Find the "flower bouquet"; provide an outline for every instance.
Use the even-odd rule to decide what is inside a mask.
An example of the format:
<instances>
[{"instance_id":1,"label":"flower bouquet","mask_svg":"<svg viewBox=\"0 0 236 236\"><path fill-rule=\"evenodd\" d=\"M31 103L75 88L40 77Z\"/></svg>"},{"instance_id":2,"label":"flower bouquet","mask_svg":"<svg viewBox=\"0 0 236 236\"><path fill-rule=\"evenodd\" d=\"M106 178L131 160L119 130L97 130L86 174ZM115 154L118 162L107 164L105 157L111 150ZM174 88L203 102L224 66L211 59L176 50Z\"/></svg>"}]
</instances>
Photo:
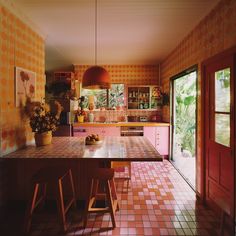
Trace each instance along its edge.
<instances>
[{"instance_id":1,"label":"flower bouquet","mask_svg":"<svg viewBox=\"0 0 236 236\"><path fill-rule=\"evenodd\" d=\"M54 103L55 108L55 112L51 112L50 109L49 105L47 104L38 103L33 109L33 111L30 116L30 125L32 129L33 132L35 132L35 140L36 146L40 146L50 144L52 139L52 132L56 130L60 123L60 119L59 121L61 111L63 110L62 106L56 100Z\"/></svg>"}]
</instances>

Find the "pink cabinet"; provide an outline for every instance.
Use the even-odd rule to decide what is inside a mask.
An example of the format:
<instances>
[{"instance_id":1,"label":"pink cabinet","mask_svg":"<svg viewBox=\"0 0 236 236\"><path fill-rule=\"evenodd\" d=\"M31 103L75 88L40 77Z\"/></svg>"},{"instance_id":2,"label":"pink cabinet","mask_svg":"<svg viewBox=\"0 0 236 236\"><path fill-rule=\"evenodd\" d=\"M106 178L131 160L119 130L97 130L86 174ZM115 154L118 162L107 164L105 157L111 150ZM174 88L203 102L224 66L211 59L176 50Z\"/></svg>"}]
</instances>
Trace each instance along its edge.
<instances>
[{"instance_id":1,"label":"pink cabinet","mask_svg":"<svg viewBox=\"0 0 236 236\"><path fill-rule=\"evenodd\" d=\"M97 134L102 137L109 136L120 136L120 127L91 127L93 126L86 127L80 126L82 127L74 127L73 131L74 135L75 136L82 137L86 137L88 135L93 134Z\"/></svg>"},{"instance_id":2,"label":"pink cabinet","mask_svg":"<svg viewBox=\"0 0 236 236\"><path fill-rule=\"evenodd\" d=\"M73 127L73 134L72 135L76 137L86 137L88 134L86 128L87 127Z\"/></svg>"},{"instance_id":3,"label":"pink cabinet","mask_svg":"<svg viewBox=\"0 0 236 236\"><path fill-rule=\"evenodd\" d=\"M164 127L159 126L157 127L144 127L144 136L148 139L161 155L169 155L169 127L167 126L162 126Z\"/></svg>"},{"instance_id":4,"label":"pink cabinet","mask_svg":"<svg viewBox=\"0 0 236 236\"><path fill-rule=\"evenodd\" d=\"M162 155L168 155L169 153L169 129L168 125L167 127L162 126L164 127L156 127L156 148L158 152Z\"/></svg>"},{"instance_id":5,"label":"pink cabinet","mask_svg":"<svg viewBox=\"0 0 236 236\"><path fill-rule=\"evenodd\" d=\"M151 142L154 147L156 146L156 138L155 140L156 127L144 127L144 136Z\"/></svg>"},{"instance_id":6,"label":"pink cabinet","mask_svg":"<svg viewBox=\"0 0 236 236\"><path fill-rule=\"evenodd\" d=\"M104 127L104 130L105 136L120 136L120 127Z\"/></svg>"}]
</instances>

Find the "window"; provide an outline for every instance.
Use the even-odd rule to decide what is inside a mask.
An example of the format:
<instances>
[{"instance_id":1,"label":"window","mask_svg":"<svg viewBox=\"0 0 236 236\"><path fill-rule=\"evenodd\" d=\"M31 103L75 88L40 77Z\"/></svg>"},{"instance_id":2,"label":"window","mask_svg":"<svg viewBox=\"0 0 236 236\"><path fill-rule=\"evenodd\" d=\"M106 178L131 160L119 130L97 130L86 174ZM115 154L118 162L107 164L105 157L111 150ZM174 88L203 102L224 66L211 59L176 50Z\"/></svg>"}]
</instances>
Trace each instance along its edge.
<instances>
[{"instance_id":1,"label":"window","mask_svg":"<svg viewBox=\"0 0 236 236\"><path fill-rule=\"evenodd\" d=\"M111 89L107 90L103 89L101 90L97 90L81 89L81 96L84 96L85 98L85 107L88 107L89 102L90 98L92 100L94 100L95 108L98 109L104 107L108 107L112 108L113 107L124 106L124 84L112 84L111 87Z\"/></svg>"},{"instance_id":2,"label":"window","mask_svg":"<svg viewBox=\"0 0 236 236\"><path fill-rule=\"evenodd\" d=\"M229 147L230 145L230 68L225 68L225 69L215 72L215 112L214 110L215 116L215 140L216 142Z\"/></svg>"}]
</instances>

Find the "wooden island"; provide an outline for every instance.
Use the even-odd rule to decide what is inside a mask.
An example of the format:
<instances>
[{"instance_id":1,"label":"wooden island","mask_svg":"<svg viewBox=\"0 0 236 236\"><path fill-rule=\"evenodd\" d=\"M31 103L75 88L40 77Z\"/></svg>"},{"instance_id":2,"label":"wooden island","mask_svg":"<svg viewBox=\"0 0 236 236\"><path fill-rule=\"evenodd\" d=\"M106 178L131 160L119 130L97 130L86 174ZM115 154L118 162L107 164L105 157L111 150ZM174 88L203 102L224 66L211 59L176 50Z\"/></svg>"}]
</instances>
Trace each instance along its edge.
<instances>
[{"instance_id":1,"label":"wooden island","mask_svg":"<svg viewBox=\"0 0 236 236\"><path fill-rule=\"evenodd\" d=\"M62 166L71 168L73 173L77 199L85 199L88 189L88 177L93 170L97 167L106 166L110 166L111 161L160 161L164 160L151 143L144 137L105 137L100 145L85 145L85 139L78 137L54 137L51 145L39 147L32 145L2 157L6 163L11 178L8 179L9 193L9 200L26 200L28 196L31 177L36 172L42 167L49 166L53 169Z\"/></svg>"}]
</instances>

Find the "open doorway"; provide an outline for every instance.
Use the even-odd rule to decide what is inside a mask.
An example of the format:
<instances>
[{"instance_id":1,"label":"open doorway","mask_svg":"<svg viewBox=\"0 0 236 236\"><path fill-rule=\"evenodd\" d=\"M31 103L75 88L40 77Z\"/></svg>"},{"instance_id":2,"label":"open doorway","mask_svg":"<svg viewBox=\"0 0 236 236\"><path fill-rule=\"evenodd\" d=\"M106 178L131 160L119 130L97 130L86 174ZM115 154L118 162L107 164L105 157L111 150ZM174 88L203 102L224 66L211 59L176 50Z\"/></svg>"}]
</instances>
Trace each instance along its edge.
<instances>
[{"instance_id":1,"label":"open doorway","mask_svg":"<svg viewBox=\"0 0 236 236\"><path fill-rule=\"evenodd\" d=\"M174 165L179 171L189 184L195 189L196 185L196 122L197 114L196 116L197 93L197 68L195 67L176 76L172 80L172 131L171 160Z\"/></svg>"}]
</instances>

